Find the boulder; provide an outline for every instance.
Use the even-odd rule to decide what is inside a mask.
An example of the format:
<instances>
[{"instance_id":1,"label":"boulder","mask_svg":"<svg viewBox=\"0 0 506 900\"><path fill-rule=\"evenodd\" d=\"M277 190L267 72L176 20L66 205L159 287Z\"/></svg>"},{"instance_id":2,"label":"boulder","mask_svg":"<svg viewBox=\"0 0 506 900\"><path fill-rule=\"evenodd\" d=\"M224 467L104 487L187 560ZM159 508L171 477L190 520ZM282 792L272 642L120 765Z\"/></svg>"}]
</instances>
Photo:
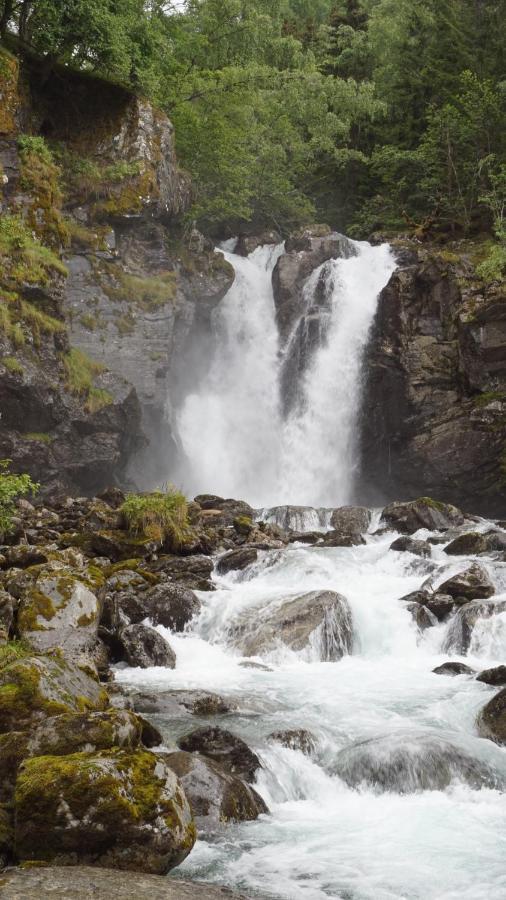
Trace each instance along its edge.
<instances>
[{"instance_id":1,"label":"boulder","mask_svg":"<svg viewBox=\"0 0 506 900\"><path fill-rule=\"evenodd\" d=\"M480 713L477 722L478 730L481 736L488 738L501 745L506 745L506 687L499 691L486 705Z\"/></svg>"},{"instance_id":2,"label":"boulder","mask_svg":"<svg viewBox=\"0 0 506 900\"><path fill-rule=\"evenodd\" d=\"M316 740L310 732L304 729L286 729L288 730L275 731L269 734L268 739L280 744L286 748L299 751L306 755L310 755L316 750Z\"/></svg>"},{"instance_id":3,"label":"boulder","mask_svg":"<svg viewBox=\"0 0 506 900\"><path fill-rule=\"evenodd\" d=\"M442 664L432 670L434 674L451 676L462 675L471 675L475 674L475 670L465 664L455 661L450 661Z\"/></svg>"},{"instance_id":4,"label":"boulder","mask_svg":"<svg viewBox=\"0 0 506 900\"><path fill-rule=\"evenodd\" d=\"M322 540L323 536L322 532L311 531L309 532L292 531L289 535L289 542L294 543L298 542L307 544L312 545L316 544Z\"/></svg>"},{"instance_id":5,"label":"boulder","mask_svg":"<svg viewBox=\"0 0 506 900\"><path fill-rule=\"evenodd\" d=\"M427 498L420 498L410 502L399 502L393 503L384 508L381 519L385 523L401 533L411 534L422 528L432 531L445 530L453 526L464 524L464 516L460 510L454 506Z\"/></svg>"},{"instance_id":6,"label":"boulder","mask_svg":"<svg viewBox=\"0 0 506 900\"><path fill-rule=\"evenodd\" d=\"M427 609L435 616L438 621L445 621L451 614L454 608L454 599L449 595L439 593L435 593L426 603Z\"/></svg>"},{"instance_id":7,"label":"boulder","mask_svg":"<svg viewBox=\"0 0 506 900\"><path fill-rule=\"evenodd\" d=\"M132 712L127 710L109 709L103 712L81 713L66 713L49 717L41 722L29 735L27 746L28 756L65 755L84 751L91 752L107 750L115 747L123 749L135 749L141 741L143 730L143 721Z\"/></svg>"},{"instance_id":8,"label":"boulder","mask_svg":"<svg viewBox=\"0 0 506 900\"><path fill-rule=\"evenodd\" d=\"M97 637L100 614L100 603L85 577L85 572L79 577L74 571L62 566L53 570L43 567L36 577L32 586L22 597L18 611L17 628L20 637L36 650L43 652L58 648L66 657L84 661L91 656Z\"/></svg>"},{"instance_id":9,"label":"boulder","mask_svg":"<svg viewBox=\"0 0 506 900\"><path fill-rule=\"evenodd\" d=\"M179 749L192 753L197 752L215 761L225 772L242 777L249 781L253 781L256 773L261 766L260 760L242 739L226 730L216 726L209 726L200 728L182 737L178 742Z\"/></svg>"},{"instance_id":10,"label":"boulder","mask_svg":"<svg viewBox=\"0 0 506 900\"><path fill-rule=\"evenodd\" d=\"M154 628L141 624L133 624L127 626L120 631L119 639L123 652L123 657L130 666L144 668L155 666L161 666L174 669L176 664L176 655L168 643Z\"/></svg>"},{"instance_id":11,"label":"boulder","mask_svg":"<svg viewBox=\"0 0 506 900\"><path fill-rule=\"evenodd\" d=\"M213 586L210 579L214 568L214 562L209 556L198 554L186 557L168 556L160 556L157 560L150 563L149 568L152 573L158 574L164 579L172 583L180 583L193 590L212 590Z\"/></svg>"},{"instance_id":12,"label":"boulder","mask_svg":"<svg viewBox=\"0 0 506 900\"><path fill-rule=\"evenodd\" d=\"M439 585L438 592L452 596L456 604L461 605L473 600L490 598L495 592L495 588L486 570L479 563L473 563L471 566Z\"/></svg>"},{"instance_id":13,"label":"boulder","mask_svg":"<svg viewBox=\"0 0 506 900\"><path fill-rule=\"evenodd\" d=\"M394 541L390 546L390 550L401 552L409 552L420 557L429 558L431 557L431 545L425 541L413 539L407 536L401 536Z\"/></svg>"},{"instance_id":14,"label":"boulder","mask_svg":"<svg viewBox=\"0 0 506 900\"><path fill-rule=\"evenodd\" d=\"M90 538L91 547L94 553L107 558L114 562L149 557L161 549L162 541L132 537L128 532L116 529L99 531L91 533Z\"/></svg>"},{"instance_id":15,"label":"boulder","mask_svg":"<svg viewBox=\"0 0 506 900\"><path fill-rule=\"evenodd\" d=\"M394 733L366 740L347 747L339 752L333 771L352 788L367 784L379 792L412 793L425 790L444 790L456 780L465 782L473 788L489 787L496 788L502 786L495 771L485 763L477 759L466 750L439 734L407 731L399 733Z\"/></svg>"},{"instance_id":16,"label":"boulder","mask_svg":"<svg viewBox=\"0 0 506 900\"><path fill-rule=\"evenodd\" d=\"M196 832L187 800L175 774L162 758L144 750L120 751L95 753L78 753L66 756L42 756L25 761L19 773L15 793L15 850L21 862L38 861L65 864L84 863L163 874L183 861L192 848L196 838Z\"/></svg>"},{"instance_id":17,"label":"boulder","mask_svg":"<svg viewBox=\"0 0 506 900\"><path fill-rule=\"evenodd\" d=\"M347 532L353 534L359 534L367 532L371 522L372 516L371 510L365 507L344 506L334 509L329 522L334 530L342 532Z\"/></svg>"},{"instance_id":18,"label":"boulder","mask_svg":"<svg viewBox=\"0 0 506 900\"><path fill-rule=\"evenodd\" d=\"M221 766L211 759L197 754L179 751L165 756L166 763L177 775L188 799L200 833L220 823L254 820L260 815L268 812L267 806L257 792L241 778L223 770Z\"/></svg>"},{"instance_id":19,"label":"boulder","mask_svg":"<svg viewBox=\"0 0 506 900\"><path fill-rule=\"evenodd\" d=\"M410 593L399 598L399 602L412 603L418 603L424 605L427 603L431 596L431 595L428 591L421 589Z\"/></svg>"},{"instance_id":20,"label":"boulder","mask_svg":"<svg viewBox=\"0 0 506 900\"><path fill-rule=\"evenodd\" d=\"M200 495L195 498L195 502L198 503L202 511L200 515L200 522L210 524L215 527L220 528L234 525L234 520L240 517L247 518L251 520L254 518L254 511L250 505L243 501L232 499L227 499L212 495Z\"/></svg>"},{"instance_id":21,"label":"boulder","mask_svg":"<svg viewBox=\"0 0 506 900\"><path fill-rule=\"evenodd\" d=\"M454 652L460 654L468 653L471 643L474 629L481 620L486 620L506 611L506 601L490 601L475 601L467 603L460 607L449 625L443 648L444 652Z\"/></svg>"},{"instance_id":22,"label":"boulder","mask_svg":"<svg viewBox=\"0 0 506 900\"><path fill-rule=\"evenodd\" d=\"M185 627L201 609L201 604L193 591L181 584L161 583L140 592L133 590L122 591L106 598L102 622L105 626L116 630L126 623L131 624L137 624L148 618L154 626L161 625L177 632L183 631Z\"/></svg>"},{"instance_id":23,"label":"boulder","mask_svg":"<svg viewBox=\"0 0 506 900\"><path fill-rule=\"evenodd\" d=\"M427 607L421 604L414 602L407 604L407 608L420 631L422 632L436 624L437 624L437 619L433 613L431 613Z\"/></svg>"},{"instance_id":24,"label":"boulder","mask_svg":"<svg viewBox=\"0 0 506 900\"><path fill-rule=\"evenodd\" d=\"M271 606L261 610L255 609L246 611L239 616L231 629L231 636L235 645L247 656L254 656L274 650L281 643L295 651L312 650L323 661L337 660L352 651L353 643L353 629L351 611L346 597L332 591L312 591L301 595L281 601L279 605Z\"/></svg>"},{"instance_id":25,"label":"boulder","mask_svg":"<svg viewBox=\"0 0 506 900\"><path fill-rule=\"evenodd\" d=\"M228 552L223 556L219 560L216 567L217 572L223 575L234 570L242 570L246 568L257 560L258 554L257 548L245 547Z\"/></svg>"},{"instance_id":26,"label":"boulder","mask_svg":"<svg viewBox=\"0 0 506 900\"><path fill-rule=\"evenodd\" d=\"M164 877L136 872L121 873L114 869L80 866L73 866L70 874L68 867L52 866L48 868L12 868L0 875L0 881L3 900L65 900L69 900L69 874L72 882L72 900L138 900L144 898L151 900L246 900L244 895L233 892L229 889L202 883L168 879Z\"/></svg>"},{"instance_id":27,"label":"boulder","mask_svg":"<svg viewBox=\"0 0 506 900\"><path fill-rule=\"evenodd\" d=\"M492 686L499 686L506 685L506 665L501 665L483 671L477 675L476 680Z\"/></svg>"},{"instance_id":28,"label":"boulder","mask_svg":"<svg viewBox=\"0 0 506 900\"><path fill-rule=\"evenodd\" d=\"M323 534L323 543L325 546L336 547L349 547L367 544L364 538L360 533L344 532L336 530L332 530Z\"/></svg>"},{"instance_id":29,"label":"boulder","mask_svg":"<svg viewBox=\"0 0 506 900\"><path fill-rule=\"evenodd\" d=\"M13 661L0 670L0 733L32 727L36 723L49 716L71 711L78 712L85 710L101 710L106 707L108 700L107 694L101 685L71 661L56 657L27 657Z\"/></svg>"},{"instance_id":30,"label":"boulder","mask_svg":"<svg viewBox=\"0 0 506 900\"><path fill-rule=\"evenodd\" d=\"M449 555L475 555L486 551L488 547L487 536L482 533L471 532L460 535L453 540L444 548L444 552Z\"/></svg>"},{"instance_id":31,"label":"boulder","mask_svg":"<svg viewBox=\"0 0 506 900\"><path fill-rule=\"evenodd\" d=\"M282 242L282 238L278 231L270 230L254 235L240 234L234 252L240 256L247 257L259 247L266 245L276 245Z\"/></svg>"},{"instance_id":32,"label":"boulder","mask_svg":"<svg viewBox=\"0 0 506 900\"><path fill-rule=\"evenodd\" d=\"M236 709L235 703L212 692L200 690L178 690L173 691L161 691L153 694L145 693L134 695L134 708L137 712L167 716L177 716L183 714L191 714L199 716L211 716L228 713Z\"/></svg>"},{"instance_id":33,"label":"boulder","mask_svg":"<svg viewBox=\"0 0 506 900\"><path fill-rule=\"evenodd\" d=\"M3 640L7 640L12 630L15 606L18 606L13 597L10 593L0 588L0 645Z\"/></svg>"},{"instance_id":34,"label":"boulder","mask_svg":"<svg viewBox=\"0 0 506 900\"><path fill-rule=\"evenodd\" d=\"M5 552L5 568L17 567L23 569L36 565L48 562L48 556L46 551L40 547L22 543L8 548Z\"/></svg>"}]
</instances>

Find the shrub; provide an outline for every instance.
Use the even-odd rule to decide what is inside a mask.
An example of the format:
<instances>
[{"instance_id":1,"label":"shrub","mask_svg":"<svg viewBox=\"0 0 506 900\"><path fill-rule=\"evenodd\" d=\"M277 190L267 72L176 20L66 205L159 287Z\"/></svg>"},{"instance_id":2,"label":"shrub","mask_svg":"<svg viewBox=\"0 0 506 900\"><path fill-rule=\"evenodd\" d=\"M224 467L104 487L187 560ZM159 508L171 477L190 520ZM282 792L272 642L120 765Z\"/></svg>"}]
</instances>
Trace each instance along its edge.
<instances>
[{"instance_id":1,"label":"shrub","mask_svg":"<svg viewBox=\"0 0 506 900\"><path fill-rule=\"evenodd\" d=\"M187 501L183 494L171 488L143 495L139 494L130 494L119 510L129 530L133 535L155 540L164 541L173 549L178 549L186 542L190 535Z\"/></svg>"},{"instance_id":2,"label":"shrub","mask_svg":"<svg viewBox=\"0 0 506 900\"><path fill-rule=\"evenodd\" d=\"M10 460L0 460L0 533L2 537L9 533L12 529L12 517L15 511L15 500L19 497L28 494L35 494L40 485L32 481L31 477L27 474L13 474L9 472Z\"/></svg>"},{"instance_id":3,"label":"shrub","mask_svg":"<svg viewBox=\"0 0 506 900\"><path fill-rule=\"evenodd\" d=\"M501 281L506 274L506 243L503 242L492 247L489 254L486 259L479 264L476 268L477 275L486 282Z\"/></svg>"}]
</instances>

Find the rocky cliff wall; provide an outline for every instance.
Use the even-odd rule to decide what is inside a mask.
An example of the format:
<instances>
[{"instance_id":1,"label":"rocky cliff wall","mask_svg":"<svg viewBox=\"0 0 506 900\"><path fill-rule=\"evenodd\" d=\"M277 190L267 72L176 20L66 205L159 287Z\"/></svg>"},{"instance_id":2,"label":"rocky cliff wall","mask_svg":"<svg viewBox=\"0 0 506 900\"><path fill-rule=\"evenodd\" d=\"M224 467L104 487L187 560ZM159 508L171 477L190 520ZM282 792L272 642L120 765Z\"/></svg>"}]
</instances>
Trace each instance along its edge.
<instances>
[{"instance_id":1,"label":"rocky cliff wall","mask_svg":"<svg viewBox=\"0 0 506 900\"><path fill-rule=\"evenodd\" d=\"M506 297L501 284L483 285L475 276L472 256L477 247L463 245L449 251L411 246L397 247L400 266L381 295L366 362L366 379L363 415L363 479L371 497L415 497L421 494L439 496L489 514L503 515L506 501Z\"/></svg>"}]
</instances>

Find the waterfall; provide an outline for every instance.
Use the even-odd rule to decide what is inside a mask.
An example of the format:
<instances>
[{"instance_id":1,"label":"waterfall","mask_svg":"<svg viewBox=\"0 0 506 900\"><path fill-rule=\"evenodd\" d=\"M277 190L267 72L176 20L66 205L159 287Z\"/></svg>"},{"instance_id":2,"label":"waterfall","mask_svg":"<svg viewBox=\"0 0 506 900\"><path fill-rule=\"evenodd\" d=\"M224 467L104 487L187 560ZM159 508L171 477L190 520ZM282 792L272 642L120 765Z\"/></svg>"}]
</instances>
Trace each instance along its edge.
<instances>
[{"instance_id":1,"label":"waterfall","mask_svg":"<svg viewBox=\"0 0 506 900\"><path fill-rule=\"evenodd\" d=\"M236 281L214 314L216 348L206 379L187 394L176 416L184 461L178 478L184 490L192 494L212 490L221 495L244 497L255 506L272 506L286 503L317 506L346 504L353 499L358 459L358 428L363 353L381 289L385 286L395 266L388 244L374 248L366 242L346 242L346 257L326 262L310 275L302 292L302 311L286 346L280 349L272 284L272 272L284 245L260 247L246 259L233 253L228 245L222 252L235 269Z\"/></svg>"}]
</instances>

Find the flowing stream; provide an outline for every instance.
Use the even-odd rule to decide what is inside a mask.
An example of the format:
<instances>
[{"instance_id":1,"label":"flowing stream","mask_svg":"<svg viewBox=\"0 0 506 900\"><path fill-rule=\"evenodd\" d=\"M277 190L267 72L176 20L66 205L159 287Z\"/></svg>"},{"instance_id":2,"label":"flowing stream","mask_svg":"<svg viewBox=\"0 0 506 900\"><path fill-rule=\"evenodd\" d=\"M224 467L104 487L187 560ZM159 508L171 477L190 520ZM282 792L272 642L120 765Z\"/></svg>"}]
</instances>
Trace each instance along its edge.
<instances>
[{"instance_id":1,"label":"flowing stream","mask_svg":"<svg viewBox=\"0 0 506 900\"><path fill-rule=\"evenodd\" d=\"M211 721L240 735L258 754L263 765L255 783L270 811L253 822L226 826L198 841L186 862L169 877L188 877L223 883L252 897L300 900L501 900L506 897L506 749L477 736L476 715L496 691L465 674L447 678L431 671L450 657L444 650L453 622L441 623L421 633L401 597L419 588L430 575L436 584L466 567L469 558L446 556L442 545L434 544L429 560L389 549L396 533L376 534L379 512L374 516L365 545L346 548L298 545L264 552L246 570L215 577L216 591L199 593L203 609L186 634L172 634L159 627L177 653L176 669L120 669L116 678L125 685L147 690L202 689L214 691L237 702L234 712L212 718L156 719L168 748L174 748L179 735ZM362 356L379 291L395 265L387 248L359 244L351 257L335 261L306 284L309 311L319 277L326 285L327 313L320 342L303 372L288 412L281 391L287 356L279 350L270 275L282 248L260 248L248 260L226 253L236 267L237 281L217 312L218 351L205 384L187 398L179 414L179 430L186 454L188 482L192 488L245 499L258 506L271 507L287 502L314 506L309 511L272 509L263 516L301 528L326 530L329 507L348 502L353 495ZM252 658L264 668L245 668L236 637L241 620L259 621L286 599L319 590L338 591L348 599L352 624L351 651L338 661L322 661L323 643L317 637L298 653L280 644ZM449 654L478 670L506 662L506 613L478 621L467 657ZM269 735L283 729L307 729L315 742L309 756L275 742ZM480 559L496 585L497 599L506 599L506 563L492 556Z\"/></svg>"},{"instance_id":2,"label":"flowing stream","mask_svg":"<svg viewBox=\"0 0 506 900\"><path fill-rule=\"evenodd\" d=\"M358 460L357 421L360 410L362 359L379 294L396 266L388 245L377 246L345 240L350 256L327 262L312 273L304 287L301 313L287 346L280 349L271 276L284 245L260 247L246 259L225 249L224 253L236 270L236 281L215 314L216 350L205 382L189 393L177 415L177 428L184 460L179 479L188 495L211 491L226 497L243 497L256 507L279 504L338 505L352 501ZM292 351L316 319L321 339L307 348L305 369L289 379L293 394L291 410L286 411L286 371Z\"/></svg>"}]
</instances>

